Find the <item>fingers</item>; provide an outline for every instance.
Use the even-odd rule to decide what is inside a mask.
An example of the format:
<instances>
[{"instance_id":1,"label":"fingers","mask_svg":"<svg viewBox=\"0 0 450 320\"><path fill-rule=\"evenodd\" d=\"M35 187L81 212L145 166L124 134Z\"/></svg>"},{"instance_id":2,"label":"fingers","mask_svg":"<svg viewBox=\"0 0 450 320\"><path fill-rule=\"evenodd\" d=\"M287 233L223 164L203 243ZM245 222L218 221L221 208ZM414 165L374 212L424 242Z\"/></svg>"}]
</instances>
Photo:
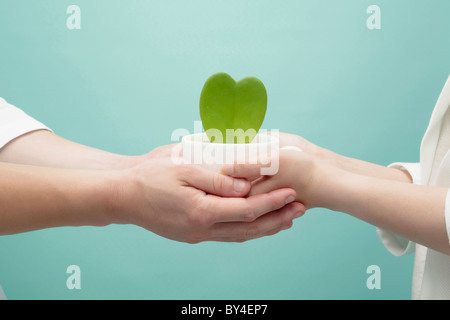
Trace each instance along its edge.
<instances>
[{"instance_id":1,"label":"fingers","mask_svg":"<svg viewBox=\"0 0 450 320\"><path fill-rule=\"evenodd\" d=\"M284 149L288 148L293 149L299 151L305 151L303 150L307 145L308 144L312 144L302 137L294 134L292 134L281 132L267 132L266 134L277 137L279 141L279 145L280 149Z\"/></svg>"},{"instance_id":2,"label":"fingers","mask_svg":"<svg viewBox=\"0 0 450 320\"><path fill-rule=\"evenodd\" d=\"M199 212L203 217L207 221L211 224L219 222L251 222L263 215L281 208L295 200L296 193L293 189L287 188L283 188L266 193L256 195L246 198L223 198L212 195L207 195L203 197L200 203Z\"/></svg>"},{"instance_id":3,"label":"fingers","mask_svg":"<svg viewBox=\"0 0 450 320\"><path fill-rule=\"evenodd\" d=\"M217 241L240 242L275 234L283 230L289 229L292 225L292 220L302 216L305 212L305 207L300 203L294 202L288 205L287 205L282 208L269 213L250 223L239 223L235 222L223 223L218 223L212 227L209 241Z\"/></svg>"},{"instance_id":4,"label":"fingers","mask_svg":"<svg viewBox=\"0 0 450 320\"><path fill-rule=\"evenodd\" d=\"M194 210L191 214L191 221L206 231L195 237L193 243L200 241L223 241L240 242L268 235L272 235L290 227L294 218L303 215L306 207L301 203L295 202L296 192L290 188L282 188L259 194L255 194L246 198L242 197L250 192L251 184L247 179L239 179L195 166L189 166L179 171L181 178L187 185L203 191L208 194L199 193ZM233 175L240 177L253 176L260 169L259 165L244 165L238 164L233 166Z\"/></svg>"},{"instance_id":5,"label":"fingers","mask_svg":"<svg viewBox=\"0 0 450 320\"><path fill-rule=\"evenodd\" d=\"M191 171L182 179L189 185L213 195L224 197L243 197L249 193L251 186L250 182L244 179L239 179L208 170L197 166L188 166L186 169Z\"/></svg>"},{"instance_id":6,"label":"fingers","mask_svg":"<svg viewBox=\"0 0 450 320\"><path fill-rule=\"evenodd\" d=\"M265 177L263 177L260 179L252 182L251 187L251 189L247 195L248 197L269 192L269 191L278 189L280 187L275 180Z\"/></svg>"},{"instance_id":7,"label":"fingers","mask_svg":"<svg viewBox=\"0 0 450 320\"><path fill-rule=\"evenodd\" d=\"M250 180L254 180L256 178L261 176L261 168L266 166L268 165L263 165L256 163L257 164L252 164L248 163L240 164L234 163L236 164L227 164L222 167L221 172L225 175L233 177L245 178Z\"/></svg>"}]
</instances>

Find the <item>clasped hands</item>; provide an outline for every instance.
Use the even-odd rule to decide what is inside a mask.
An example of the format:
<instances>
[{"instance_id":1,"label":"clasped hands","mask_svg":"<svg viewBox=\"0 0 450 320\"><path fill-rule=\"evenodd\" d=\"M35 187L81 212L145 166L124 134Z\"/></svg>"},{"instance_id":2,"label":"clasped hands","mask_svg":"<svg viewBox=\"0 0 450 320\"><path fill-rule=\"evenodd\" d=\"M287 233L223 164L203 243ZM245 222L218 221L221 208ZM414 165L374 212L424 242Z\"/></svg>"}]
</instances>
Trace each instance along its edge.
<instances>
[{"instance_id":1,"label":"clasped hands","mask_svg":"<svg viewBox=\"0 0 450 320\"><path fill-rule=\"evenodd\" d=\"M174 164L171 158L171 152L174 145L166 145L158 148L147 154L143 160L125 172L126 178L122 181L133 181L126 187L122 186L122 190L129 190L125 197L133 206L126 208L128 215L118 214L115 223L130 223L138 225L166 238L189 243L196 243L204 241L217 241L240 242L275 234L292 226L294 219L303 215L306 209L305 202L311 206L307 199L300 196L296 190L304 190L298 183L307 183L310 172L306 171L301 179L293 184L291 172L306 169L308 156L302 152L294 151L280 151L280 169L275 176L260 176L260 165L225 165L220 173L214 172L195 165L186 165ZM292 161L297 161L304 162L302 168L294 168ZM282 144L290 144L289 135L285 135Z\"/></svg>"},{"instance_id":2,"label":"clasped hands","mask_svg":"<svg viewBox=\"0 0 450 320\"><path fill-rule=\"evenodd\" d=\"M81 145L62 138L46 130L39 130L19 137L0 150L0 174L7 191L1 194L2 211L0 215L0 234L11 234L53 227L70 226L104 226L112 224L134 224L169 239L191 243L206 241L226 241L239 242L274 234L291 226L293 219L304 214L305 206L298 199L298 192L287 183L273 188L265 183L255 186L254 168L239 168L239 175L214 172L195 165L180 164L172 158L172 150L176 144L159 147L149 153L139 156L124 156Z\"/></svg>"}]
</instances>

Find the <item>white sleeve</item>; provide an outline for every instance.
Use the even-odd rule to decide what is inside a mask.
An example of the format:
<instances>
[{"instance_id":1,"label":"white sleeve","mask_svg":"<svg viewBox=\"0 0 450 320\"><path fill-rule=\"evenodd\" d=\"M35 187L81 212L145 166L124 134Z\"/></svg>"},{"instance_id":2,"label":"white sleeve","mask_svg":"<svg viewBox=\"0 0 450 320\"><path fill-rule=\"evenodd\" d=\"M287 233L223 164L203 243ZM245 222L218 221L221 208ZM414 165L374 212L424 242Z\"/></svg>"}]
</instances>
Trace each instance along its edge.
<instances>
[{"instance_id":1,"label":"white sleeve","mask_svg":"<svg viewBox=\"0 0 450 320\"><path fill-rule=\"evenodd\" d=\"M445 214L446 228L449 241L449 245L450 243L450 188L449 191L447 193L445 207Z\"/></svg>"},{"instance_id":2,"label":"white sleeve","mask_svg":"<svg viewBox=\"0 0 450 320\"><path fill-rule=\"evenodd\" d=\"M409 240L399 236L392 232L381 228L377 228L377 232L381 240L389 252L396 256L400 256L405 255L411 253L415 251L415 243ZM420 163L392 163L389 167L407 171L411 176L414 184L421 184L421 174ZM449 197L446 198L449 199Z\"/></svg>"},{"instance_id":3,"label":"white sleeve","mask_svg":"<svg viewBox=\"0 0 450 320\"><path fill-rule=\"evenodd\" d=\"M4 99L0 98L0 149L12 140L26 133L37 130L43 129L52 131L40 122L31 117L21 110L12 105L7 103Z\"/></svg>"}]
</instances>

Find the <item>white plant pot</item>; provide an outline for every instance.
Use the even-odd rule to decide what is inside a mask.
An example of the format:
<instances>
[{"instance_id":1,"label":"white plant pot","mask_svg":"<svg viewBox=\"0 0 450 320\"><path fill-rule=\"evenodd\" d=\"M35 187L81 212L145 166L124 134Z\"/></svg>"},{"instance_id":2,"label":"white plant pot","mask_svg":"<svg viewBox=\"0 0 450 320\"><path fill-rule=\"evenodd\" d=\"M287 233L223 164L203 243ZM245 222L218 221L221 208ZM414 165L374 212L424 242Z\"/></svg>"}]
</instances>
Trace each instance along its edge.
<instances>
[{"instance_id":1,"label":"white plant pot","mask_svg":"<svg viewBox=\"0 0 450 320\"><path fill-rule=\"evenodd\" d=\"M219 172L224 164L241 163L245 163L249 164L260 163L268 166L262 169L262 174L266 175L275 174L278 170L279 142L278 138L274 136L263 134L257 134L251 143L245 144L232 144L210 143L206 133L197 133L182 137L182 154L183 162L187 164L195 164L214 171Z\"/></svg>"}]
</instances>

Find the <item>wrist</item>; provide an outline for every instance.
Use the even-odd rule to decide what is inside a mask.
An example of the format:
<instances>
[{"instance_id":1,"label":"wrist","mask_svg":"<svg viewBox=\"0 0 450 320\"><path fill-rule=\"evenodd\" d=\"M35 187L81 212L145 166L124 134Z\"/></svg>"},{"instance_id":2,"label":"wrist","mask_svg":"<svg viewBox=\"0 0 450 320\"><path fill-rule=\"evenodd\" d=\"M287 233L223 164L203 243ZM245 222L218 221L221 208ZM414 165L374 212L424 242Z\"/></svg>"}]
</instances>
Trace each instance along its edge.
<instances>
[{"instance_id":1,"label":"wrist","mask_svg":"<svg viewBox=\"0 0 450 320\"><path fill-rule=\"evenodd\" d=\"M152 202L153 189L146 179L142 177L142 172L139 171L140 166L136 164L130 168L115 171L110 173L108 177L107 188L106 209L109 222L115 224L126 224L141 225L148 217L142 215L141 210L143 209L147 212L151 209L148 204Z\"/></svg>"},{"instance_id":2,"label":"wrist","mask_svg":"<svg viewBox=\"0 0 450 320\"><path fill-rule=\"evenodd\" d=\"M118 221L117 216L119 203L121 203L120 197L121 197L120 187L121 183L121 179L116 171L108 171L88 171L90 178L86 178L86 182L85 195L79 196L83 199L88 199L85 202L87 208L83 210L89 215L86 217L87 225L98 226L104 226L119 222Z\"/></svg>"},{"instance_id":3,"label":"wrist","mask_svg":"<svg viewBox=\"0 0 450 320\"><path fill-rule=\"evenodd\" d=\"M115 170L126 170L134 167L138 165L144 161L144 157L140 155L136 156L118 155L114 155L115 157L111 161L110 165L105 167L108 169Z\"/></svg>"},{"instance_id":4,"label":"wrist","mask_svg":"<svg viewBox=\"0 0 450 320\"><path fill-rule=\"evenodd\" d=\"M351 159L327 149L319 147L317 147L314 151L314 156L321 161L327 165L335 167L339 169L346 170L350 165L351 167L350 161Z\"/></svg>"},{"instance_id":5,"label":"wrist","mask_svg":"<svg viewBox=\"0 0 450 320\"><path fill-rule=\"evenodd\" d=\"M132 169L124 169L106 173L106 176L104 180L104 191L105 189L104 206L107 220L111 224L127 224L131 223L125 214L129 209L130 197L133 193L133 184L130 178L129 171Z\"/></svg>"},{"instance_id":6,"label":"wrist","mask_svg":"<svg viewBox=\"0 0 450 320\"><path fill-rule=\"evenodd\" d=\"M316 169L317 175L316 184L314 188L317 192L315 199L315 207L326 208L335 211L342 211L344 206L349 198L349 193L351 194L355 179L357 175L329 164L327 163L323 163Z\"/></svg>"},{"instance_id":7,"label":"wrist","mask_svg":"<svg viewBox=\"0 0 450 320\"><path fill-rule=\"evenodd\" d=\"M328 163L332 164L338 160L339 159L339 155L332 151L322 147L316 146L312 151L312 153L314 156L322 161L328 162Z\"/></svg>"}]
</instances>

